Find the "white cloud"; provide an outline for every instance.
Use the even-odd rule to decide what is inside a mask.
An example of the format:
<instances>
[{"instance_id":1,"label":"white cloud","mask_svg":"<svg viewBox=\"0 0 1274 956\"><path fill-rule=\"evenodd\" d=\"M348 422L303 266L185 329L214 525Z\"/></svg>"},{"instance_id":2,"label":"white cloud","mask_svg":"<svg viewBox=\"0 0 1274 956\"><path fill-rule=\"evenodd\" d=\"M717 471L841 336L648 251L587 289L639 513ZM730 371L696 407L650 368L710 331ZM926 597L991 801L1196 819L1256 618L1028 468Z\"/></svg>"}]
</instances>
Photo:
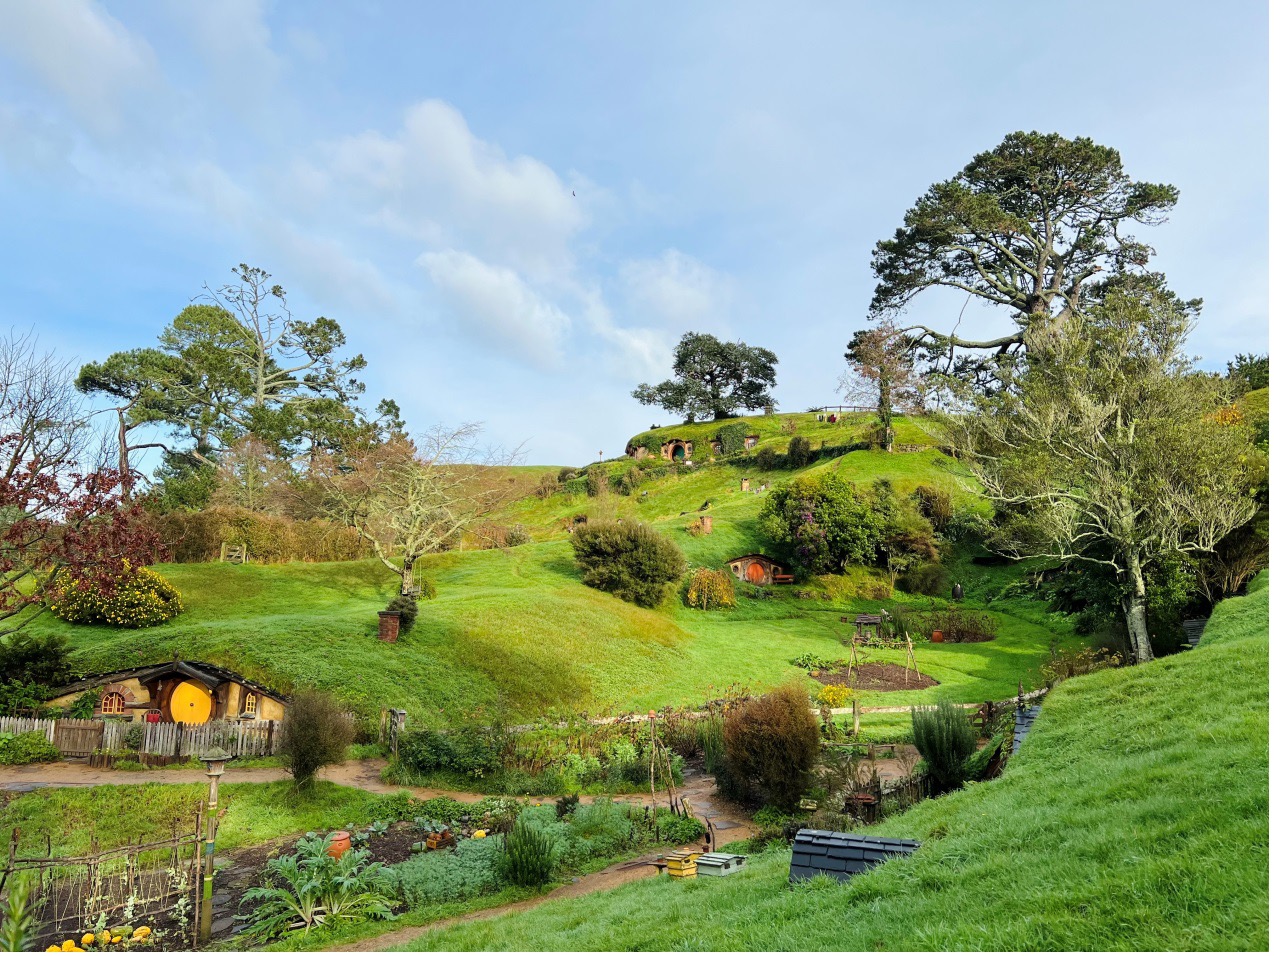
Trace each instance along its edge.
<instances>
[{"instance_id":1,"label":"white cloud","mask_svg":"<svg viewBox=\"0 0 1274 956\"><path fill-rule=\"evenodd\" d=\"M466 252L450 249L440 252L426 252L418 260L453 312L452 320L460 330L494 350L543 368L551 368L560 364L562 342L570 326L570 318L559 308L539 295L514 270L485 262Z\"/></svg>"},{"instance_id":2,"label":"white cloud","mask_svg":"<svg viewBox=\"0 0 1274 956\"><path fill-rule=\"evenodd\" d=\"M94 0L43 0L39 2L0 3L0 48L36 74L44 84L62 98L79 121L97 134L118 134L123 124L124 98L134 90L156 86L161 78L153 50L143 39L133 35Z\"/></svg>"},{"instance_id":3,"label":"white cloud","mask_svg":"<svg viewBox=\"0 0 1274 956\"><path fill-rule=\"evenodd\" d=\"M678 331L721 329L733 295L733 284L729 278L717 272L693 257L674 249L669 249L656 259L629 260L621 265L619 274L627 295L634 308L643 318L652 319Z\"/></svg>"},{"instance_id":4,"label":"white cloud","mask_svg":"<svg viewBox=\"0 0 1274 956\"><path fill-rule=\"evenodd\" d=\"M338 141L329 150L331 173L338 187L362 193L357 198L377 206L408 228L415 222L422 235L438 236L440 222L458 245L479 249L486 259L508 261L520 271L540 280L569 272L572 263L569 242L588 222L581 203L549 166L529 156L508 157L498 146L475 137L457 109L439 100L426 100L408 109L401 130L392 137L373 130Z\"/></svg>"}]
</instances>

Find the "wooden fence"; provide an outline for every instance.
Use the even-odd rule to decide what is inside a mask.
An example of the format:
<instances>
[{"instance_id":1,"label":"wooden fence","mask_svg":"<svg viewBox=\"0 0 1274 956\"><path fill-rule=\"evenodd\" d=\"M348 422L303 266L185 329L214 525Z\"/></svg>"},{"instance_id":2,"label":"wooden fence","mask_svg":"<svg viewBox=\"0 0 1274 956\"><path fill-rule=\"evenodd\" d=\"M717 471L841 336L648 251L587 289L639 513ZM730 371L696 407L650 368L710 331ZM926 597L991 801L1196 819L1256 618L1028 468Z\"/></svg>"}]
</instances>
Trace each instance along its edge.
<instances>
[{"instance_id":1,"label":"wooden fence","mask_svg":"<svg viewBox=\"0 0 1274 956\"><path fill-rule=\"evenodd\" d=\"M15 718L0 718L0 733L40 732L67 757L87 757L97 752L136 751L154 756L179 758L195 756L218 747L235 756L269 756L278 753L281 721L254 721L248 722L214 721L197 725L174 723L136 723L100 720ZM131 729L141 730L140 747L127 741Z\"/></svg>"},{"instance_id":2,"label":"wooden fence","mask_svg":"<svg viewBox=\"0 0 1274 956\"><path fill-rule=\"evenodd\" d=\"M94 837L87 855L55 857L48 836L41 847L23 852L20 829L13 829L0 878L0 896L6 895L18 874L29 873L38 883L36 951L71 938L77 941L104 916L107 927L127 923L137 926L145 925L165 934L164 949L193 949L195 929L199 926L201 841L205 807L201 802L193 818L193 828L182 833L175 824L170 837L101 850Z\"/></svg>"}]
</instances>

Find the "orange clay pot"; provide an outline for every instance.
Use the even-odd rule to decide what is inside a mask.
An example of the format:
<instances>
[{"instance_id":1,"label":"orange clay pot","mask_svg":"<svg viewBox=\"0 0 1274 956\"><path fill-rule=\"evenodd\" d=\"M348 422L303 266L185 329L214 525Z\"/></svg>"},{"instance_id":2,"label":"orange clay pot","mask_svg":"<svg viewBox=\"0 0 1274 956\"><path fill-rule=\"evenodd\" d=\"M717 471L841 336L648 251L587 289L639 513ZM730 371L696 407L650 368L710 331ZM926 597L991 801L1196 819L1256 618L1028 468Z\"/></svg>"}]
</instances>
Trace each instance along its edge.
<instances>
[{"instance_id":1,"label":"orange clay pot","mask_svg":"<svg viewBox=\"0 0 1274 956\"><path fill-rule=\"evenodd\" d=\"M337 831L331 834L331 841L326 853L334 859L340 859L351 847L350 834L346 831Z\"/></svg>"}]
</instances>

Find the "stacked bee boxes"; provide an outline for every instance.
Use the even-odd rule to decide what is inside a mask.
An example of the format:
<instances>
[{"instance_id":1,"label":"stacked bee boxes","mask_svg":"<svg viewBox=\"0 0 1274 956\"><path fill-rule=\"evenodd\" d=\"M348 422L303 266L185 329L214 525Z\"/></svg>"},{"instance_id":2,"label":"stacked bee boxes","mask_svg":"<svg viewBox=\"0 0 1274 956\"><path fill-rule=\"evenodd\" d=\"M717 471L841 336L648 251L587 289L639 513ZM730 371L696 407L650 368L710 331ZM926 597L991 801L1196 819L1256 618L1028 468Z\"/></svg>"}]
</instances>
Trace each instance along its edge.
<instances>
[{"instance_id":1,"label":"stacked bee boxes","mask_svg":"<svg viewBox=\"0 0 1274 956\"><path fill-rule=\"evenodd\" d=\"M698 875L718 877L729 875L737 872L744 866L746 859L743 855L721 853L710 853L701 855L696 862Z\"/></svg>"},{"instance_id":2,"label":"stacked bee boxes","mask_svg":"<svg viewBox=\"0 0 1274 956\"><path fill-rule=\"evenodd\" d=\"M694 879L697 874L697 861L702 854L698 852L682 850L667 854L666 861L669 876L680 879Z\"/></svg>"}]
</instances>

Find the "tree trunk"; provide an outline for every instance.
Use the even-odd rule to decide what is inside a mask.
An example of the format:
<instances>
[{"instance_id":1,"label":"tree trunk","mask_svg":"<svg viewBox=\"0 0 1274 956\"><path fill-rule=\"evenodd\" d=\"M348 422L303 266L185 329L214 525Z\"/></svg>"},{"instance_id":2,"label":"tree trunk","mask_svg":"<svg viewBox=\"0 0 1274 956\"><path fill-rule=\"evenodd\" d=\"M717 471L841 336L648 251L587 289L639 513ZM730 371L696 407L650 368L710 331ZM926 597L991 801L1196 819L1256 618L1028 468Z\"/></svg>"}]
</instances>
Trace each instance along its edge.
<instances>
[{"instance_id":1,"label":"tree trunk","mask_svg":"<svg viewBox=\"0 0 1274 956\"><path fill-rule=\"evenodd\" d=\"M1147 597L1144 577L1139 559L1134 557L1129 560L1128 567L1130 590L1120 599L1125 617L1134 663L1145 663L1153 660L1154 655L1151 646L1147 623Z\"/></svg>"},{"instance_id":2,"label":"tree trunk","mask_svg":"<svg viewBox=\"0 0 1274 956\"><path fill-rule=\"evenodd\" d=\"M121 479L121 489L123 500L128 503L131 499L132 487L133 483L129 459L128 430L123 409L117 409L119 422L118 433L118 463Z\"/></svg>"},{"instance_id":3,"label":"tree trunk","mask_svg":"<svg viewBox=\"0 0 1274 956\"><path fill-rule=\"evenodd\" d=\"M414 585L413 569L415 558L407 554L404 558L400 594L405 596L413 593Z\"/></svg>"}]
</instances>

